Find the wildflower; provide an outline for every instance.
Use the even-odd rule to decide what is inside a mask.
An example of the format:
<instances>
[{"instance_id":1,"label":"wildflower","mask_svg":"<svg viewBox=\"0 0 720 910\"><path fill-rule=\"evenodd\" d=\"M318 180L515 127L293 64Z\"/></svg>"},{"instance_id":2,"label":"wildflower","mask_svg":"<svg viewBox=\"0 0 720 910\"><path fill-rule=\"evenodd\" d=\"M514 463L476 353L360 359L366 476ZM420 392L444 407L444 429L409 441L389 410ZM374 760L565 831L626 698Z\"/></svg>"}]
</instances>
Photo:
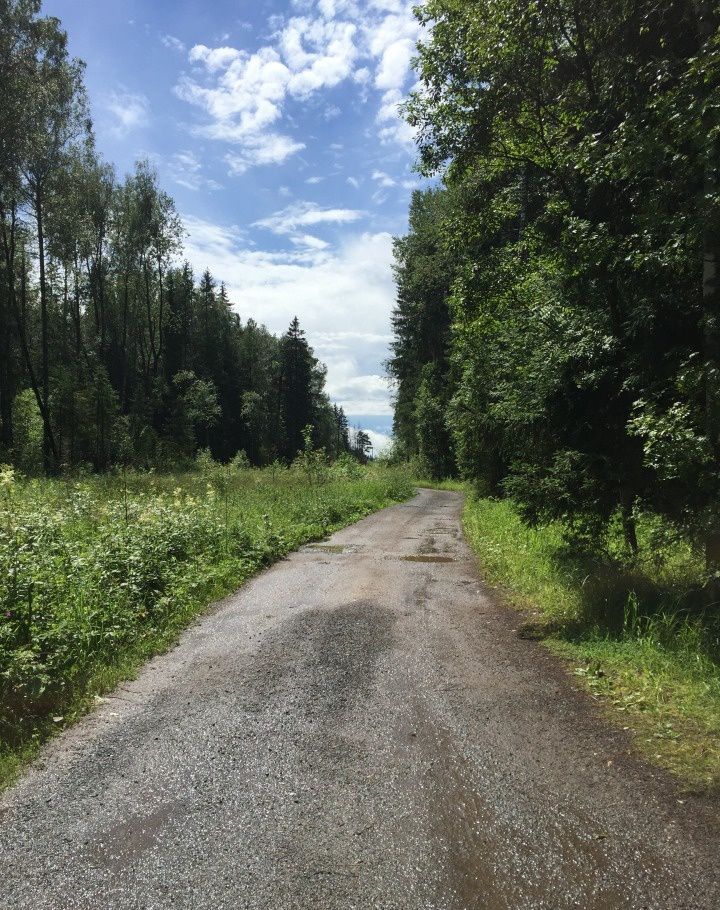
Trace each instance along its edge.
<instances>
[{"instance_id":1,"label":"wildflower","mask_svg":"<svg viewBox=\"0 0 720 910\"><path fill-rule=\"evenodd\" d=\"M15 474L15 470L11 465L4 464L0 466L0 487L9 492L15 484L16 480Z\"/></svg>"}]
</instances>

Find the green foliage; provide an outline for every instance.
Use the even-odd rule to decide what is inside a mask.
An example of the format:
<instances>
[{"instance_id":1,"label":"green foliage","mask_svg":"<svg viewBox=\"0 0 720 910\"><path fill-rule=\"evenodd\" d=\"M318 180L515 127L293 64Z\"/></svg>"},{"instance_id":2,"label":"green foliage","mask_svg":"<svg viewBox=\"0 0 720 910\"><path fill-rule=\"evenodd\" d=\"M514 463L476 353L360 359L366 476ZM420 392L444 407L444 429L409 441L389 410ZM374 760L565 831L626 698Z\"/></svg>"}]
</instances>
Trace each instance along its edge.
<instances>
[{"instance_id":1,"label":"green foliage","mask_svg":"<svg viewBox=\"0 0 720 910\"><path fill-rule=\"evenodd\" d=\"M407 457L418 454L420 443L418 432L416 396L419 392L424 365L432 364L439 376L447 372L450 317L447 300L452 283L454 260L443 234L443 219L449 210L447 194L439 190L432 190L424 193L414 192L409 215L410 230L409 235L395 240L394 247L397 302L393 315L394 338L388 368L396 384L394 434L399 453Z\"/></svg>"},{"instance_id":2,"label":"green foliage","mask_svg":"<svg viewBox=\"0 0 720 910\"><path fill-rule=\"evenodd\" d=\"M36 474L42 469L42 421L35 397L31 390L27 389L17 394L13 403L14 442L13 453L13 460L22 471L29 474Z\"/></svg>"},{"instance_id":3,"label":"green foliage","mask_svg":"<svg viewBox=\"0 0 720 910\"><path fill-rule=\"evenodd\" d=\"M443 453L453 458L461 475L489 493L511 493L530 524L560 520L584 547L601 543L619 513L628 553L637 550L635 513L660 513L690 539L706 541L708 597L720 602L720 289L713 277L720 261L720 114L720 16L717 3L693 4L674 0L588 4L518 0L427 0L416 13L429 29L416 63L421 88L406 103L406 117L418 132L421 172L442 178L442 185L412 198L409 235L396 241L397 310L391 374L396 381L396 432L403 455L422 453L425 473L436 478L453 470L441 464Z\"/></svg>"},{"instance_id":4,"label":"green foliage","mask_svg":"<svg viewBox=\"0 0 720 910\"><path fill-rule=\"evenodd\" d=\"M618 524L611 524L604 553L592 556L567 548L567 528L556 523L529 530L511 502L469 497L464 511L464 529L488 580L500 586L513 603L529 612L527 623L518 631L525 637L537 638L570 661L579 680L605 701L615 720L630 728L638 745L654 760L672 769L690 786L715 789L720 786L720 625L714 612L702 612L703 561L700 554L665 523L652 516L641 516L638 523L639 551L632 568L623 566L624 540Z\"/></svg>"},{"instance_id":5,"label":"green foliage","mask_svg":"<svg viewBox=\"0 0 720 910\"><path fill-rule=\"evenodd\" d=\"M324 483L328 477L328 460L324 450L313 448L313 426L309 424L303 428L302 433L303 446L302 450L293 463L293 467L304 476L308 485L315 486Z\"/></svg>"},{"instance_id":6,"label":"green foliage","mask_svg":"<svg viewBox=\"0 0 720 910\"><path fill-rule=\"evenodd\" d=\"M421 373L421 378L415 401L415 430L417 441L417 448L422 472L435 481L452 474L454 468L450 438L446 422L446 404L443 400L443 387L437 368L432 364L426 364Z\"/></svg>"},{"instance_id":7,"label":"green foliage","mask_svg":"<svg viewBox=\"0 0 720 910\"><path fill-rule=\"evenodd\" d=\"M334 529L412 494L410 481L402 470L353 467L346 461L333 469L321 485L308 486L304 473L280 466L262 471L221 466L204 453L199 458L201 471L179 475L160 475L131 471L78 481L20 481L9 466L0 469L0 734L2 750L15 749L47 729L48 718L73 712L107 669L160 649L208 601L237 587L246 577L306 541L321 538Z\"/></svg>"}]
</instances>

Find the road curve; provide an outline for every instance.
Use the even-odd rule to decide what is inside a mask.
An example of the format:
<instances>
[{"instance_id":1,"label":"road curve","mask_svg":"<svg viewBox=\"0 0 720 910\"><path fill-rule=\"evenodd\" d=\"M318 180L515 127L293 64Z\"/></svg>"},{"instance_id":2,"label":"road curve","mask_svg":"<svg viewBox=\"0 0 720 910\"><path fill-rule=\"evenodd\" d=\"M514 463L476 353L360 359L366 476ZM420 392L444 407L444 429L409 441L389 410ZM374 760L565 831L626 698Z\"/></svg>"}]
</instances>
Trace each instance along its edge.
<instances>
[{"instance_id":1,"label":"road curve","mask_svg":"<svg viewBox=\"0 0 720 910\"><path fill-rule=\"evenodd\" d=\"M460 495L422 490L411 502L385 510L333 536L327 544L306 547L253 580L188 630L175 650L150 662L136 680L121 687L85 719L54 741L20 782L0 798L0 906L9 910L134 910L267 908L417 910L620 910L711 910L720 906L717 827L707 802L679 798L671 783L630 757L627 739L598 720L588 698L574 690L550 654L515 635L516 618L484 590L459 527Z\"/></svg>"}]
</instances>

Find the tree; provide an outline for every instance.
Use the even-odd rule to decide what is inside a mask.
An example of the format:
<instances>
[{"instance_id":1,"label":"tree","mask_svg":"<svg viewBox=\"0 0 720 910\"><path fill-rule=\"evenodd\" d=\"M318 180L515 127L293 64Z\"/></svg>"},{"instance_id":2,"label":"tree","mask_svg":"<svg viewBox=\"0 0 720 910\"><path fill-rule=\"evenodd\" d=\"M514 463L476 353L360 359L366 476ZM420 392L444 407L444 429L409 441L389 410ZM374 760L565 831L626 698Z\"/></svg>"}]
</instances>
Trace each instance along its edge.
<instances>
[{"instance_id":1,"label":"tree","mask_svg":"<svg viewBox=\"0 0 720 910\"><path fill-rule=\"evenodd\" d=\"M358 427L353 432L351 444L351 451L354 456L361 464L365 464L369 461L369 457L373 447L370 436L362 429Z\"/></svg>"},{"instance_id":2,"label":"tree","mask_svg":"<svg viewBox=\"0 0 720 910\"><path fill-rule=\"evenodd\" d=\"M717 156L718 25L716 4L681 0L579 4L572 0L428 1L417 11L430 36L419 48L418 72L422 88L407 103L407 118L418 131L421 169L444 179L438 248L450 271L444 297L450 317L449 366L421 396L416 366L402 374L395 425L409 424L421 413L439 415L444 400L461 471L491 488L512 492L530 521L560 518L582 535L599 542L614 515L620 516L630 552L637 546L633 515L639 507L661 512L696 538L704 538L711 576L720 568L718 437L720 401L716 251L718 220ZM406 357L415 324L443 325L431 302L412 292L422 315L396 326L396 350ZM412 222L398 279L400 302L411 274L427 255L418 242L427 229Z\"/></svg>"},{"instance_id":3,"label":"tree","mask_svg":"<svg viewBox=\"0 0 720 910\"><path fill-rule=\"evenodd\" d=\"M450 318L448 299L454 274L454 261L446 242L445 221L450 209L448 193L440 189L413 193L409 216L409 234L394 241L395 273L397 288L397 300L392 319L394 337L388 370L395 383L396 396L394 419L394 432L397 444L406 455L413 455L419 452L415 399L419 390L422 372L426 364L432 364L441 375L447 373L450 335Z\"/></svg>"},{"instance_id":4,"label":"tree","mask_svg":"<svg viewBox=\"0 0 720 910\"><path fill-rule=\"evenodd\" d=\"M45 222L47 210L56 200L58 190L55 178L74 146L89 137L90 125L84 88L82 80L83 64L68 57L66 35L59 27L57 20L44 20L43 41L34 60L33 87L28 93L25 114L29 124L29 139L22 159L23 195L35 218L38 254L40 310L41 362L40 374L44 433L43 442L44 464L46 471L53 472L58 469L59 451L50 419L50 378L48 292L46 273Z\"/></svg>"},{"instance_id":5,"label":"tree","mask_svg":"<svg viewBox=\"0 0 720 910\"><path fill-rule=\"evenodd\" d=\"M279 386L279 403L280 421L283 428L283 437L280 449L280 455L290 461L303 449L303 427L314 423L314 406L312 390L313 372L317 363L305 338L305 333L300 327L298 320L295 316L281 342Z\"/></svg>"}]
</instances>

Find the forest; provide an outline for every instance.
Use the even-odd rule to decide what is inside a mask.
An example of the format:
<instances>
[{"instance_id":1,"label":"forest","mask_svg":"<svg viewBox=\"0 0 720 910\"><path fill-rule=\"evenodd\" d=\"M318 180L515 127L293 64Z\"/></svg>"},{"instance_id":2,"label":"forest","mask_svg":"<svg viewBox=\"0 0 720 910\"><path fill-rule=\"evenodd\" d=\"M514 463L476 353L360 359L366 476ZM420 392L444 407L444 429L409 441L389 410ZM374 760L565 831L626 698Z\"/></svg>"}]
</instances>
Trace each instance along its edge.
<instances>
[{"instance_id":1,"label":"forest","mask_svg":"<svg viewBox=\"0 0 720 910\"><path fill-rule=\"evenodd\" d=\"M398 295L389 368L396 385L395 435L401 457L417 456L429 477L461 476L489 496L509 496L529 526L561 522L574 546L600 551L619 528L626 564L638 555L638 520L650 516L667 537L683 539L706 555L705 601L720 604L720 288L716 279L720 253L720 45L717 5L703 0L616 0L588 5L569 0L474 0L429 0L416 13L429 30L416 59L418 86L403 108L419 139L419 169L436 184L412 198L408 233L395 242Z\"/></svg>"},{"instance_id":2,"label":"forest","mask_svg":"<svg viewBox=\"0 0 720 910\"><path fill-rule=\"evenodd\" d=\"M280 339L249 318L242 321L225 288L207 270L199 279L182 259L183 225L171 197L160 187L155 169L144 160L123 180L97 154L81 62L68 54L67 36L57 19L42 16L40 0L0 0L0 374L0 463L9 462L26 474L54 475L75 470L101 471L113 465L166 469L189 464L201 448L224 462L243 452L252 465L291 461L303 447L303 429L312 425L312 443L333 457L351 451L364 461L371 444L363 432L350 433L344 413L325 395L325 368L315 357L296 318Z\"/></svg>"}]
</instances>

